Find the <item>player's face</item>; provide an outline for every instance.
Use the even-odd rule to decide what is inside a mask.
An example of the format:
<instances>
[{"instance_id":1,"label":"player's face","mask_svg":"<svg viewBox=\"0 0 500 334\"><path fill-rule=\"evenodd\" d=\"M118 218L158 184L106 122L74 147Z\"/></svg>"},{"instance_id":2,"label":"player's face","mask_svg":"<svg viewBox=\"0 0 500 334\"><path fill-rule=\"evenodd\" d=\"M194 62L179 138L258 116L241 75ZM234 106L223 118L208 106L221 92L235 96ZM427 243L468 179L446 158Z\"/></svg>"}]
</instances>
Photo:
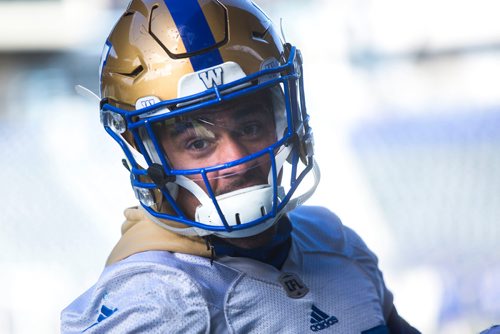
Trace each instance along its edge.
<instances>
[{"instance_id":1,"label":"player's face","mask_svg":"<svg viewBox=\"0 0 500 334\"><path fill-rule=\"evenodd\" d=\"M161 130L157 132L162 146L169 162L174 169L194 169L214 166L240 159L250 154L258 152L272 144L276 141L276 133L274 115L271 107L265 103L255 99L238 100L215 109L201 110L189 116L183 116L162 126ZM271 164L267 154L260 158L212 173L208 173L211 188L216 196L239 189L260 184L267 184ZM196 197L181 187L177 198L177 202L188 216L193 218L196 207L200 204ZM189 177L207 192L205 184L199 175Z\"/></svg>"}]
</instances>

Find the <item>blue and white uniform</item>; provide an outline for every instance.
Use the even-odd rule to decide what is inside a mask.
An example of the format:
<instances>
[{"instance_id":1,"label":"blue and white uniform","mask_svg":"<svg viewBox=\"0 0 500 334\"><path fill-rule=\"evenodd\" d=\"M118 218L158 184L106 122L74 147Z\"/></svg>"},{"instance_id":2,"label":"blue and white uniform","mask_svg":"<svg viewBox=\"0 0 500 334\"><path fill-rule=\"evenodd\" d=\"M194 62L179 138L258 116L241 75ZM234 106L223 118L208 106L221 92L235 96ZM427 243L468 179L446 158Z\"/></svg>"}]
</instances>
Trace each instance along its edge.
<instances>
[{"instance_id":1,"label":"blue and white uniform","mask_svg":"<svg viewBox=\"0 0 500 334\"><path fill-rule=\"evenodd\" d=\"M62 314L62 333L323 333L419 333L395 314L392 295L386 288L377 264L377 259L355 232L343 225L334 214L323 208L303 206L287 214L292 225L291 242L286 259L280 268L250 258L226 256L216 257L212 264L209 258L163 250L142 251L106 267L97 283L65 309Z\"/></svg>"}]
</instances>

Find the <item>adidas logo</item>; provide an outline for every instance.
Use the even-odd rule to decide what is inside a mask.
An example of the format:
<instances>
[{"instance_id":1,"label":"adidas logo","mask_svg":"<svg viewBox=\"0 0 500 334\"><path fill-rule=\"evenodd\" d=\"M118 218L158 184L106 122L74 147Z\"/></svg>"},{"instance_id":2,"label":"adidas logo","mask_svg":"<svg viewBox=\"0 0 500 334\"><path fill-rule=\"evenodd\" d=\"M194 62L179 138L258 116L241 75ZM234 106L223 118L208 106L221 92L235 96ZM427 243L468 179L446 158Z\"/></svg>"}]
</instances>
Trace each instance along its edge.
<instances>
[{"instance_id":1,"label":"adidas logo","mask_svg":"<svg viewBox=\"0 0 500 334\"><path fill-rule=\"evenodd\" d=\"M100 310L100 313L98 317L96 322L84 330L82 333L97 325L104 320L108 318L117 311L117 308L111 309L107 307L104 305L103 304Z\"/></svg>"},{"instance_id":2,"label":"adidas logo","mask_svg":"<svg viewBox=\"0 0 500 334\"><path fill-rule=\"evenodd\" d=\"M102 305L99 316L98 317L97 322L100 322L111 316L113 313L117 311L117 308L113 309L111 309L107 307L104 305Z\"/></svg>"},{"instance_id":3,"label":"adidas logo","mask_svg":"<svg viewBox=\"0 0 500 334\"><path fill-rule=\"evenodd\" d=\"M338 319L334 316L330 316L326 314L326 313L322 311L313 304L311 308L311 321L310 319L311 324L310 329L315 332L321 330L325 329L338 322Z\"/></svg>"}]
</instances>

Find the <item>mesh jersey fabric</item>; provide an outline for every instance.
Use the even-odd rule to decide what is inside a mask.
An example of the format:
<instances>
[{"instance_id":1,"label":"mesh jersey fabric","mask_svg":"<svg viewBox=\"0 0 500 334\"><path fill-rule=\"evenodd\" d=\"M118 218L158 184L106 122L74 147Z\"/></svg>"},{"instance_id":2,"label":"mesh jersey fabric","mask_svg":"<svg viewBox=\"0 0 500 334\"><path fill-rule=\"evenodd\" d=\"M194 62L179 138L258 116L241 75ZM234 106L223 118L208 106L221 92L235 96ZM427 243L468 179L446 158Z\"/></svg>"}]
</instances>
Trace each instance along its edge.
<instances>
[{"instance_id":1,"label":"mesh jersey fabric","mask_svg":"<svg viewBox=\"0 0 500 334\"><path fill-rule=\"evenodd\" d=\"M66 308L61 314L61 330L62 334L77 333L295 333L305 333L319 331L323 333L360 333L383 327L386 319L392 308L392 295L385 287L382 275L378 268L377 259L355 232L342 224L336 215L324 208L303 206L288 213L292 226L292 244L287 258L280 271L270 265L251 259L225 256L217 259L211 265L209 259L192 255L159 251L148 251L136 254L106 268L96 284ZM294 274L309 291L303 298L290 298L279 278L285 273Z\"/></svg>"}]
</instances>

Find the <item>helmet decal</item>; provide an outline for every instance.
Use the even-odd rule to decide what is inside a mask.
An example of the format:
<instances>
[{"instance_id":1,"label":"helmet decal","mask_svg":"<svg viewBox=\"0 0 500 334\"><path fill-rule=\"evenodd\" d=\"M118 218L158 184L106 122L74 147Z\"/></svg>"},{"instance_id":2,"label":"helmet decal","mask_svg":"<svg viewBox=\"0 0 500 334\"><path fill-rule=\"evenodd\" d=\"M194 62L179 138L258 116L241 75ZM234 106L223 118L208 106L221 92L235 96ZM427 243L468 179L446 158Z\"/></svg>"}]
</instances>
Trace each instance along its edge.
<instances>
[{"instance_id":1,"label":"helmet decal","mask_svg":"<svg viewBox=\"0 0 500 334\"><path fill-rule=\"evenodd\" d=\"M198 71L205 68L223 63L222 57L216 46L216 42L206 18L197 0L163 0L168 8L177 27L181 38L184 44L187 54L197 53L203 50L212 50L198 55L194 55L190 60L194 70ZM190 16L185 14L190 12Z\"/></svg>"},{"instance_id":2,"label":"helmet decal","mask_svg":"<svg viewBox=\"0 0 500 334\"><path fill-rule=\"evenodd\" d=\"M263 61L260 67L261 70L263 70L275 68L279 66L279 63L277 59L273 57L272 57ZM262 82L267 81L280 76L276 73L272 73L266 76L263 76L259 78L259 82Z\"/></svg>"},{"instance_id":3,"label":"helmet decal","mask_svg":"<svg viewBox=\"0 0 500 334\"><path fill-rule=\"evenodd\" d=\"M158 97L154 96L147 96L138 99L135 106L136 108L136 110L148 107L150 107L160 102L160 99Z\"/></svg>"},{"instance_id":4,"label":"helmet decal","mask_svg":"<svg viewBox=\"0 0 500 334\"><path fill-rule=\"evenodd\" d=\"M197 72L186 74L179 82L178 91L179 97L183 97L202 92L215 86L219 86L241 79L245 77L245 73L237 63L230 61L220 65Z\"/></svg>"},{"instance_id":5,"label":"helmet decal","mask_svg":"<svg viewBox=\"0 0 500 334\"><path fill-rule=\"evenodd\" d=\"M220 86L223 82L223 71L222 67L218 66L207 70L199 71L198 76L203 83L207 89L211 88L215 85Z\"/></svg>"}]
</instances>

